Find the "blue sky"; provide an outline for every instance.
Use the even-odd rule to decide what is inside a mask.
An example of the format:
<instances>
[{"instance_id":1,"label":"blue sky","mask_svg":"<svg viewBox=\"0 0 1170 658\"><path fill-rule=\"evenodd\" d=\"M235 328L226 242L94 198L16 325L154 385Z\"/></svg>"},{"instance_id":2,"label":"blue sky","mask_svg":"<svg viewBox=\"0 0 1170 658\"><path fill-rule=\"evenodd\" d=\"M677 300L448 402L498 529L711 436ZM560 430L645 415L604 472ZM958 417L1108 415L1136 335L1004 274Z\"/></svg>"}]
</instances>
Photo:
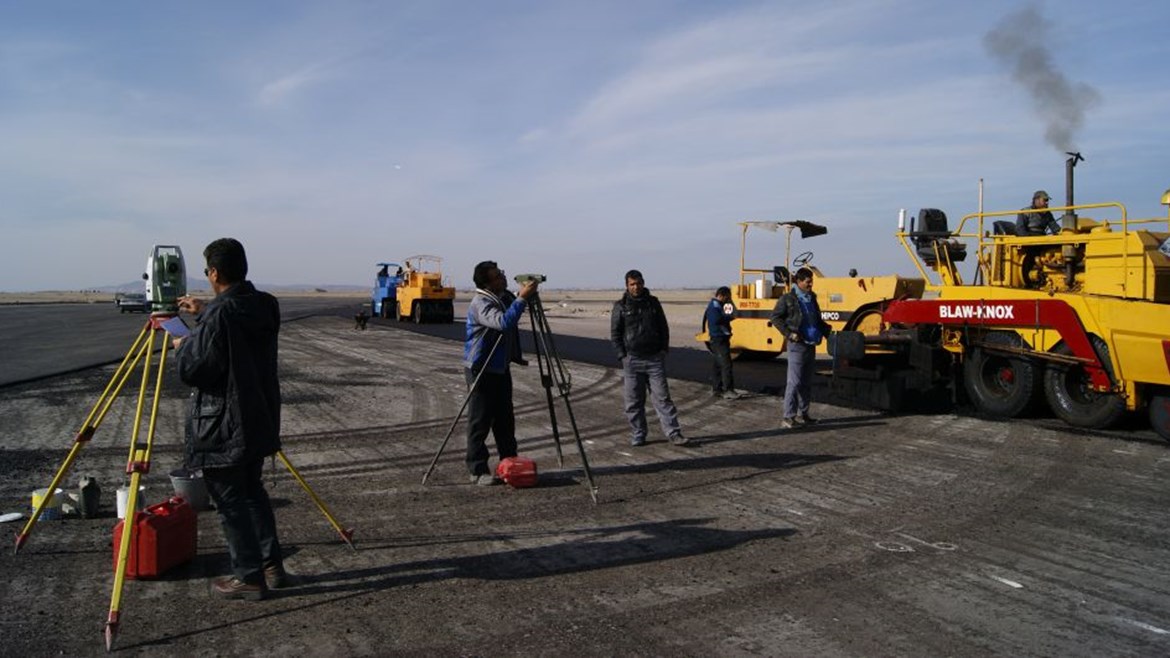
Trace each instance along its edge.
<instances>
[{"instance_id":1,"label":"blue sky","mask_svg":"<svg viewBox=\"0 0 1170 658\"><path fill-rule=\"evenodd\" d=\"M271 285L369 285L376 261L437 253L454 285L468 287L474 262L493 258L510 272L544 271L554 286L620 287L625 269L643 269L649 287L716 286L737 278L740 220L807 219L829 225L830 233L802 244L826 274L914 272L893 234L898 208L940 207L954 219L977 209L980 177L987 210L1023 207L1037 187L1063 198L1065 157L1046 137L1053 115L988 47L985 35L1001 28L1032 34L1071 102L1085 106L1066 133L1088 160L1077 168L1077 201L1123 201L1133 217L1166 216L1159 198L1170 185L1170 45L1162 31L1170 21L1170 5L1161 0L960 3L919 0L808 2L568 1L270 2L12 2L0 6L0 291L79 289L135 280L152 243L182 245L193 275L202 268L201 248L214 237L237 236L249 249L252 280ZM784 242L765 233L748 254L763 264L779 264Z\"/></svg>"}]
</instances>

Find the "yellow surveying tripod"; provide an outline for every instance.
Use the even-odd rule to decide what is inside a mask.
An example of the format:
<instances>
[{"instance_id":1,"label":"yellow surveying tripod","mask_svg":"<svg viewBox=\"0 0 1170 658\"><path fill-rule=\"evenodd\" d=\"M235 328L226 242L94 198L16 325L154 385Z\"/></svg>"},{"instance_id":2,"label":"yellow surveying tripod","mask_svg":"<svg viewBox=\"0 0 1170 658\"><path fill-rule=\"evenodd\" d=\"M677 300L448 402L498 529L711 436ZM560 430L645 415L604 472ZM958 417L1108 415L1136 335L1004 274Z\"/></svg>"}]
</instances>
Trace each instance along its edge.
<instances>
[{"instance_id":1,"label":"yellow surveying tripod","mask_svg":"<svg viewBox=\"0 0 1170 658\"><path fill-rule=\"evenodd\" d=\"M19 553L45 508L52 503L54 493L72 466L83 446L91 440L133 372L141 361L141 376L126 468L129 484L126 516L119 545L108 617L105 628L106 650L110 651L120 623L121 600L127 569L129 553L135 537L139 490L141 476L149 472L159 404L163 387L163 376L172 336L163 323L177 316L165 311L152 314L118 367L74 438L74 443L49 485L48 492L34 508L29 519L16 539L14 553ZM282 452L278 451L276 455L310 497L345 542L353 549L353 530L342 527L326 506ZM147 394L153 379L153 387L145 441L140 440ZM160 354L156 371L152 371L152 358L156 351ZM156 350L156 337L163 333L162 349Z\"/></svg>"}]
</instances>

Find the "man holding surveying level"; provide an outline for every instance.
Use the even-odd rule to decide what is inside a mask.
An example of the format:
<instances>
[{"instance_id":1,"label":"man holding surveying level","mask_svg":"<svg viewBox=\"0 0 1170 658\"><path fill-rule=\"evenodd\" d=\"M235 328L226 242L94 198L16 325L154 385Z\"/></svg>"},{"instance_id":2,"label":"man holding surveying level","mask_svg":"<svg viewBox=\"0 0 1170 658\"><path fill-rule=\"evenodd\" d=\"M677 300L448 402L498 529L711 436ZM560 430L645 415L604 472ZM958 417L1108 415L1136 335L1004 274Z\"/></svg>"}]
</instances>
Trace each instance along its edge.
<instances>
[{"instance_id":1,"label":"man holding surveying level","mask_svg":"<svg viewBox=\"0 0 1170 658\"><path fill-rule=\"evenodd\" d=\"M485 443L489 430L494 436L499 459L517 456L510 366L515 348L519 346L518 325L530 298L537 293L538 279L531 278L523 282L514 301L506 304L503 297L507 292L507 278L494 261L483 261L475 266L473 277L476 291L467 311L464 357L465 378L469 389L466 462L472 483L485 486L499 483L488 467L489 453Z\"/></svg>"}]
</instances>

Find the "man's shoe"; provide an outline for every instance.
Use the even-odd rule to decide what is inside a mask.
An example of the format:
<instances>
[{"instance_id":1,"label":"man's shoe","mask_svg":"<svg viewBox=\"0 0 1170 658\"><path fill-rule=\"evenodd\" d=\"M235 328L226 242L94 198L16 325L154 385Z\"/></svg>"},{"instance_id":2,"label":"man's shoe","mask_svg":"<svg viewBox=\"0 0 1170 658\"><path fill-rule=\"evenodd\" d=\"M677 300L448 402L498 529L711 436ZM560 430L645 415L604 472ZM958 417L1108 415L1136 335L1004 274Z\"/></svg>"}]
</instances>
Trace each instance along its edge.
<instances>
[{"instance_id":1,"label":"man's shoe","mask_svg":"<svg viewBox=\"0 0 1170 658\"><path fill-rule=\"evenodd\" d=\"M810 425L817 424L818 420L812 417L806 413L793 419L799 424L805 424Z\"/></svg>"},{"instance_id":2,"label":"man's shoe","mask_svg":"<svg viewBox=\"0 0 1170 658\"><path fill-rule=\"evenodd\" d=\"M260 601L265 597L266 592L264 584L249 584L233 576L224 576L212 580L210 588L213 594L224 599Z\"/></svg>"},{"instance_id":3,"label":"man's shoe","mask_svg":"<svg viewBox=\"0 0 1170 658\"><path fill-rule=\"evenodd\" d=\"M743 393L739 391L735 390L728 390L721 395L724 400L737 400L745 397Z\"/></svg>"},{"instance_id":4,"label":"man's shoe","mask_svg":"<svg viewBox=\"0 0 1170 658\"><path fill-rule=\"evenodd\" d=\"M492 486L500 484L503 482L490 473L483 473L485 474L471 475L470 478L472 483L478 486Z\"/></svg>"},{"instance_id":5,"label":"man's shoe","mask_svg":"<svg viewBox=\"0 0 1170 658\"><path fill-rule=\"evenodd\" d=\"M670 443L676 446L685 446L690 445L691 441L684 436L680 433L677 433L670 436L669 439Z\"/></svg>"},{"instance_id":6,"label":"man's shoe","mask_svg":"<svg viewBox=\"0 0 1170 658\"><path fill-rule=\"evenodd\" d=\"M635 439L630 442L631 447L642 447L646 445L646 441L643 439Z\"/></svg>"},{"instance_id":7,"label":"man's shoe","mask_svg":"<svg viewBox=\"0 0 1170 658\"><path fill-rule=\"evenodd\" d=\"M792 429L795 425L794 418L785 417L781 421L780 426L784 429Z\"/></svg>"},{"instance_id":8,"label":"man's shoe","mask_svg":"<svg viewBox=\"0 0 1170 658\"><path fill-rule=\"evenodd\" d=\"M295 585L294 578L284 569L283 565L273 565L264 568L263 573L266 586L269 590L287 588Z\"/></svg>"}]
</instances>

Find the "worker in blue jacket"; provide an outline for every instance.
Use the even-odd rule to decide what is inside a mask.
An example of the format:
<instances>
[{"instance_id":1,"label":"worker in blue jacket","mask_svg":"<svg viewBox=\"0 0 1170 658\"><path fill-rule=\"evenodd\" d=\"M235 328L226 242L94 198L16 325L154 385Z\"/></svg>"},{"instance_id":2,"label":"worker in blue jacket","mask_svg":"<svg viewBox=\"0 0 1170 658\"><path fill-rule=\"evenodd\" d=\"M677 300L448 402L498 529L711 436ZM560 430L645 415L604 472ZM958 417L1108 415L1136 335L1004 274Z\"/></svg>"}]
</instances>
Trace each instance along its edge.
<instances>
[{"instance_id":1,"label":"worker in blue jacket","mask_svg":"<svg viewBox=\"0 0 1170 658\"><path fill-rule=\"evenodd\" d=\"M719 288L705 309L703 324L708 336L707 346L713 357L712 378L712 394L731 400L742 398L743 394L735 389L730 348L730 340L732 333L731 324L738 312L732 301L730 287L724 286Z\"/></svg>"},{"instance_id":2,"label":"worker in blue jacket","mask_svg":"<svg viewBox=\"0 0 1170 658\"><path fill-rule=\"evenodd\" d=\"M492 261L484 261L476 265L473 275L476 290L467 312L463 366L469 390L466 463L473 483L480 485L491 485L500 483L488 467L489 453L485 443L488 433L493 433L499 459L517 456L510 364L516 357L519 345L518 325L530 298L537 293L537 282L531 279L520 287L517 298L507 303L503 299L509 298L505 273Z\"/></svg>"}]
</instances>

